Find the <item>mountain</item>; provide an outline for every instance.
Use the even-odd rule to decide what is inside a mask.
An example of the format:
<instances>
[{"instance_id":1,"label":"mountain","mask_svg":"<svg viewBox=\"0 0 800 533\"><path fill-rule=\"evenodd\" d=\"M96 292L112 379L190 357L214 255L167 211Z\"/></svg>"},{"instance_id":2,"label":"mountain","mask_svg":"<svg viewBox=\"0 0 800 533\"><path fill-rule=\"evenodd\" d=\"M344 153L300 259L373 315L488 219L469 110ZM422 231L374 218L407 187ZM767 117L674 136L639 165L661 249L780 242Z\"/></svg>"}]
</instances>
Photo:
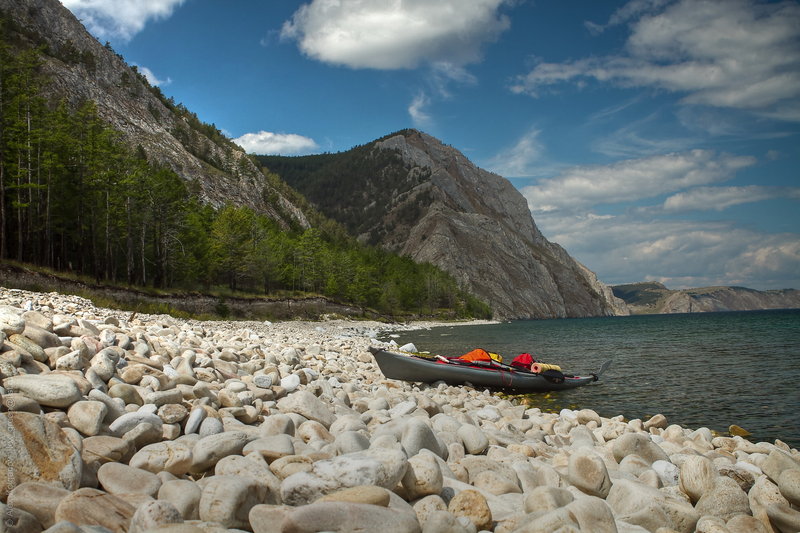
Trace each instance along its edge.
<instances>
[{"instance_id":1,"label":"mountain","mask_svg":"<svg viewBox=\"0 0 800 533\"><path fill-rule=\"evenodd\" d=\"M559 318L628 314L625 304L588 269L574 259L560 246L547 240L536 227L525 199L505 178L477 167L459 151L418 130L405 130L343 153L301 157L261 156L260 161L301 193L326 215L342 223L362 240L437 266L448 272L473 293L491 305L497 318Z\"/></svg>"},{"instance_id":2,"label":"mountain","mask_svg":"<svg viewBox=\"0 0 800 533\"><path fill-rule=\"evenodd\" d=\"M760 291L742 287L712 287L677 290L671 290L656 281L613 286L612 289L614 294L626 302L631 312L639 314L650 313L656 314L755 310L800 308L800 290L790 289Z\"/></svg>"},{"instance_id":3,"label":"mountain","mask_svg":"<svg viewBox=\"0 0 800 533\"><path fill-rule=\"evenodd\" d=\"M87 32L78 19L57 0L0 0L0 19L4 19L4 40L12 42L20 49L43 47L43 72L50 81L47 88L50 101L64 100L74 108L87 100L95 101L98 115L113 128L121 133L125 142L135 149L141 147L149 161L166 166L174 171L189 184L203 202L219 208L227 202L249 207L276 220L285 227L309 228L310 224L301 207L292 202L276 184L270 182L260 169L243 150L219 132L215 126L202 123L194 113L164 96L158 88L150 85L141 73L129 65L107 45L103 45Z\"/></svg>"}]
</instances>

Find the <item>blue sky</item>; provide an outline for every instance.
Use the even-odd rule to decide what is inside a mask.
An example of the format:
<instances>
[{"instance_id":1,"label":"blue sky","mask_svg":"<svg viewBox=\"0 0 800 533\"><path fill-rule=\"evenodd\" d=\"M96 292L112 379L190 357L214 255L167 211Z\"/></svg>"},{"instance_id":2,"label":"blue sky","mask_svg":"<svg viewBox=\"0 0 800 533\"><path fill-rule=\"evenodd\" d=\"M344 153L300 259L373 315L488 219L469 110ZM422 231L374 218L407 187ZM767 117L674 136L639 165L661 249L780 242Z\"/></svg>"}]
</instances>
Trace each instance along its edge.
<instances>
[{"instance_id":1,"label":"blue sky","mask_svg":"<svg viewBox=\"0 0 800 533\"><path fill-rule=\"evenodd\" d=\"M655 280L674 288L735 284L759 289L800 288L800 2L741 0L636 0L615 2L536 0L281 0L62 0L101 42L108 41L129 63L137 65L162 91L226 133L249 152L295 154L342 151L403 128L416 127L463 151L475 164L509 178L527 199L539 229L610 284Z\"/></svg>"}]
</instances>

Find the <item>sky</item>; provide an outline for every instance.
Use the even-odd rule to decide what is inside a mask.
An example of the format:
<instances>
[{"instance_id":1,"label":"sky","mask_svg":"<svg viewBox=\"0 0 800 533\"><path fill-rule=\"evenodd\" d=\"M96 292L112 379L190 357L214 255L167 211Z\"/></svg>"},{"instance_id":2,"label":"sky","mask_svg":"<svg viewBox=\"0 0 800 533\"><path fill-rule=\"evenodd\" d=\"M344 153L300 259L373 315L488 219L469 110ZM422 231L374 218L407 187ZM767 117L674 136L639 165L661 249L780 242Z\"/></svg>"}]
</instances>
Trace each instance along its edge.
<instances>
[{"instance_id":1,"label":"sky","mask_svg":"<svg viewBox=\"0 0 800 533\"><path fill-rule=\"evenodd\" d=\"M61 0L102 43L107 42L167 95L216 126L250 153L295 155L343 151L405 128L417 128L462 151L474 164L508 178L526 198L538 228L609 284L658 281L673 289L730 284L758 289L800 288L800 2L741 0L632 0L628 1L546 0Z\"/></svg>"}]
</instances>

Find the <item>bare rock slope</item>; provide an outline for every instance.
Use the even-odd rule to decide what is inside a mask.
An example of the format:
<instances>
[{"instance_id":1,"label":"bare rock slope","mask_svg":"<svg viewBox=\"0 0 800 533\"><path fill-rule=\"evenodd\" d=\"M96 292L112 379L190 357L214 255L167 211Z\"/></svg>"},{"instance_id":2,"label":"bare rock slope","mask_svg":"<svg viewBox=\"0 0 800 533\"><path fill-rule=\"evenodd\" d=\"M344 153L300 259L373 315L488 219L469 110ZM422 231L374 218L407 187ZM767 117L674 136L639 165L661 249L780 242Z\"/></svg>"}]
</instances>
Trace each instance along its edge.
<instances>
[{"instance_id":1,"label":"bare rock slope","mask_svg":"<svg viewBox=\"0 0 800 533\"><path fill-rule=\"evenodd\" d=\"M421 261L427 261L451 273L469 290L491 305L497 318L547 318L600 316L628 314L626 306L593 273L570 256L562 247L547 240L536 227L525 199L505 178L477 167L457 150L424 133L414 130L405 130L341 156L350 160L349 166L332 158L326 171L318 171L314 178L285 167L277 172L329 216L340 220L363 239ZM355 192L350 196L348 210L360 212L359 218L346 218L349 212L333 205L325 206L327 191L342 186ZM390 162L371 173L348 171L357 167L364 168L376 160ZM267 166L292 165L291 160L265 160Z\"/></svg>"}]
</instances>

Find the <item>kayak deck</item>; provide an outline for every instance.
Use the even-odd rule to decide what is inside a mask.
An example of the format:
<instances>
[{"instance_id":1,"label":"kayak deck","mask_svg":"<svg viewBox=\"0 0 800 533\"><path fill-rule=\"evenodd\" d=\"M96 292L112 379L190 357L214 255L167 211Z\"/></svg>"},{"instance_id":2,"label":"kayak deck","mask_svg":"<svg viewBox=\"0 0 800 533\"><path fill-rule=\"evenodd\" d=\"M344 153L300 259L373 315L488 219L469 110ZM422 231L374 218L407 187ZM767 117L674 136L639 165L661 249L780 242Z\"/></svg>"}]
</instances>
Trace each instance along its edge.
<instances>
[{"instance_id":1,"label":"kayak deck","mask_svg":"<svg viewBox=\"0 0 800 533\"><path fill-rule=\"evenodd\" d=\"M478 386L513 390L517 392L542 392L572 389L592 383L598 379L598 375L578 376L551 377L513 369L505 365L500 368L487 368L450 362L443 362L414 355L370 346L370 350L385 378L413 382L433 383L439 380L452 385L461 385L467 383Z\"/></svg>"}]
</instances>

